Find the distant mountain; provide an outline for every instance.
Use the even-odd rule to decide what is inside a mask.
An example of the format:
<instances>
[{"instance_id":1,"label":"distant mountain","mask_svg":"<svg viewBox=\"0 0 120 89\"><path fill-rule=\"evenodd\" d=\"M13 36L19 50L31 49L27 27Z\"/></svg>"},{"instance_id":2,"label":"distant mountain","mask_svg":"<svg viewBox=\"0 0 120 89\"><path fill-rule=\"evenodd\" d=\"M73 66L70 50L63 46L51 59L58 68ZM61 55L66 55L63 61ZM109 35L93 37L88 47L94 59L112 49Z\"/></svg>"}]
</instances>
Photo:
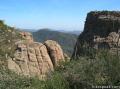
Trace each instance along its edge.
<instances>
[{"instance_id":1,"label":"distant mountain","mask_svg":"<svg viewBox=\"0 0 120 89\"><path fill-rule=\"evenodd\" d=\"M34 40L39 42L43 42L49 39L50 40L54 40L58 42L62 47L65 53L67 53L70 57L73 51L74 47L74 46L76 42L77 38L77 35L69 33L60 32L58 31L54 31L50 29L41 29L37 31L32 33L33 35Z\"/></svg>"},{"instance_id":2,"label":"distant mountain","mask_svg":"<svg viewBox=\"0 0 120 89\"><path fill-rule=\"evenodd\" d=\"M59 30L59 32L68 33L78 35L83 31L75 30L69 31L63 30Z\"/></svg>"},{"instance_id":3,"label":"distant mountain","mask_svg":"<svg viewBox=\"0 0 120 89\"><path fill-rule=\"evenodd\" d=\"M80 31L68 31L67 33L78 35L82 32Z\"/></svg>"},{"instance_id":4,"label":"distant mountain","mask_svg":"<svg viewBox=\"0 0 120 89\"><path fill-rule=\"evenodd\" d=\"M20 28L19 30L27 32L31 32L29 33L33 32L36 32L38 30L34 29L24 29Z\"/></svg>"}]
</instances>

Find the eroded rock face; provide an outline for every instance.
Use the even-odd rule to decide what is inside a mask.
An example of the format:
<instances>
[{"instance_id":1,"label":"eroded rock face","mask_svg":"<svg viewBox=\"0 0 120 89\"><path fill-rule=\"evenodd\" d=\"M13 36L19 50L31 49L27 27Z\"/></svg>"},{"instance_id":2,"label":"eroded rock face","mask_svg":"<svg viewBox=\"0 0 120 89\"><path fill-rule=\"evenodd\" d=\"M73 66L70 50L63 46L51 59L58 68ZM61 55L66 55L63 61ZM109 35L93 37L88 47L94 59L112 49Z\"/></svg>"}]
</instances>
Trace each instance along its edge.
<instances>
[{"instance_id":1,"label":"eroded rock face","mask_svg":"<svg viewBox=\"0 0 120 89\"><path fill-rule=\"evenodd\" d=\"M52 71L54 71L54 64L57 65L59 64L60 60L64 61L63 51L62 50L60 46L57 42L53 41L46 41L43 45L42 43L34 42L30 39L32 38L28 36L26 36L25 40L22 40L15 43L17 47L13 58L9 58L8 61L8 69L12 70L18 74L19 74L32 77L36 76L40 78L40 79L44 79L48 73L49 74Z\"/></svg>"},{"instance_id":2,"label":"eroded rock face","mask_svg":"<svg viewBox=\"0 0 120 89\"><path fill-rule=\"evenodd\" d=\"M49 72L54 70L52 62L47 51L46 46L41 43L34 43L36 42L29 44L27 44L27 45L23 42L17 44L17 49L14 55L14 56L13 60L12 58L8 60L8 68L12 70L13 70L19 74L21 74L29 76L39 76L39 78L44 78L47 72L48 74Z\"/></svg>"},{"instance_id":3,"label":"eroded rock face","mask_svg":"<svg viewBox=\"0 0 120 89\"><path fill-rule=\"evenodd\" d=\"M56 41L48 40L44 43L47 48L49 54L51 59L52 59L53 65L55 66L59 65L60 62L65 61L64 58L63 51L60 46L59 44L58 46L58 43Z\"/></svg>"},{"instance_id":4,"label":"eroded rock face","mask_svg":"<svg viewBox=\"0 0 120 89\"><path fill-rule=\"evenodd\" d=\"M110 50L113 54L114 53L120 54L120 33L112 32L108 35L108 36L103 38L98 36L95 36L94 41L95 45L94 43L94 48L97 49L101 49L101 48Z\"/></svg>"},{"instance_id":5,"label":"eroded rock face","mask_svg":"<svg viewBox=\"0 0 120 89\"><path fill-rule=\"evenodd\" d=\"M114 11L94 11L89 13L88 13L85 24L84 31L80 34L74 50L73 57L79 56L83 55L87 53L87 50L88 52L90 48L101 49L101 48L108 49L112 52L114 51L118 51L114 53L116 53L120 54L120 12Z\"/></svg>"}]
</instances>

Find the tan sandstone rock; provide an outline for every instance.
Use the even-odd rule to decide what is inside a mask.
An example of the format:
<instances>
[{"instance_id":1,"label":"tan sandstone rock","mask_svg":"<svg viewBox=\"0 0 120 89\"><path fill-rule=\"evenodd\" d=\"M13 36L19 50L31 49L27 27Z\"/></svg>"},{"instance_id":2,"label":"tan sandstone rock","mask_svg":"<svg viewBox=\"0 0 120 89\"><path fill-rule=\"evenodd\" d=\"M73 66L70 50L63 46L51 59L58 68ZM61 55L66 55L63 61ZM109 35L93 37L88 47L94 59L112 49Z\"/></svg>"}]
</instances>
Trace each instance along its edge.
<instances>
[{"instance_id":1,"label":"tan sandstone rock","mask_svg":"<svg viewBox=\"0 0 120 89\"><path fill-rule=\"evenodd\" d=\"M58 66L60 62L65 61L64 58L63 51L60 46L56 41L48 40L44 43L47 48L49 54L54 66Z\"/></svg>"},{"instance_id":2,"label":"tan sandstone rock","mask_svg":"<svg viewBox=\"0 0 120 89\"><path fill-rule=\"evenodd\" d=\"M18 43L17 46L18 47L14 55L14 59L9 59L8 62L8 68L16 72L16 73L24 75L34 77L32 76L37 76L42 79L44 75L45 76L48 73L54 70L53 67L52 61L51 60L47 52L46 46L41 43L33 42L35 43L32 43L28 45L27 45L24 43Z\"/></svg>"},{"instance_id":3,"label":"tan sandstone rock","mask_svg":"<svg viewBox=\"0 0 120 89\"><path fill-rule=\"evenodd\" d=\"M39 43L37 42L33 42L32 38L28 37L26 38L24 39L26 40L21 40L15 43L15 44L17 47L13 58L9 58L8 61L8 69L9 69L17 73L18 74L27 76L31 77L35 77L36 76L40 78L40 79L44 79L48 73L49 74L52 71L54 71L54 69L53 65L57 66L60 63L58 62L64 61L64 59L63 52L60 46L57 42L49 40L44 43L46 44Z\"/></svg>"}]
</instances>

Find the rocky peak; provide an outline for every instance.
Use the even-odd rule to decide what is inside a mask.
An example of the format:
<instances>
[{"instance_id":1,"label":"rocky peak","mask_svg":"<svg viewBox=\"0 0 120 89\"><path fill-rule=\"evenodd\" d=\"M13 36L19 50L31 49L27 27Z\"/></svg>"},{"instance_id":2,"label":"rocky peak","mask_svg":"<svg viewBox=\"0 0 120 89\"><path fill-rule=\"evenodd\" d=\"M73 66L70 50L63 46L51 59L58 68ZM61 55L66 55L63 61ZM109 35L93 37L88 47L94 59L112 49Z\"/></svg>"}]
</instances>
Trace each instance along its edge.
<instances>
[{"instance_id":1,"label":"rocky peak","mask_svg":"<svg viewBox=\"0 0 120 89\"><path fill-rule=\"evenodd\" d=\"M80 34L74 50L73 56L78 55L76 56L80 56L83 52L84 55L86 52L85 50L88 50L90 48L94 48L98 49L101 48L105 48L116 51L119 50L120 44L120 12L116 11L93 11L89 13L88 12L87 17L85 23L84 31Z\"/></svg>"},{"instance_id":2,"label":"rocky peak","mask_svg":"<svg viewBox=\"0 0 120 89\"><path fill-rule=\"evenodd\" d=\"M96 12L92 12L88 13L85 24L84 31L82 31L86 33L87 32L91 33L90 32L94 35L98 35L106 37L104 36L106 36L111 32L118 32L118 31L120 28L120 12L114 11L94 11Z\"/></svg>"}]
</instances>

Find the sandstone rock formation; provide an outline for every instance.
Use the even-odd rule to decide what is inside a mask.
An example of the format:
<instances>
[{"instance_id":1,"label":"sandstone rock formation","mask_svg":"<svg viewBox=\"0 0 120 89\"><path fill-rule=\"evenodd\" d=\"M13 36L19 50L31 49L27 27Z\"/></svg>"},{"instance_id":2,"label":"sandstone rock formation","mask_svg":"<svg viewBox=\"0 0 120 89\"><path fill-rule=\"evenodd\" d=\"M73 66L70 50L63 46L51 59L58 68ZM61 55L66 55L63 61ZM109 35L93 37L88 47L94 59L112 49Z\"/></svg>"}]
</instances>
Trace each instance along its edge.
<instances>
[{"instance_id":1,"label":"sandstone rock formation","mask_svg":"<svg viewBox=\"0 0 120 89\"><path fill-rule=\"evenodd\" d=\"M104 48L104 49L108 49L112 52L114 52L118 54L120 54L120 12L114 11L95 11L88 13L85 24L84 31L79 35L78 40L75 47L73 55L73 57L80 56L87 53L91 48L99 49Z\"/></svg>"},{"instance_id":2,"label":"sandstone rock formation","mask_svg":"<svg viewBox=\"0 0 120 89\"><path fill-rule=\"evenodd\" d=\"M36 42L34 42L30 33L27 33L23 32L25 33L20 33L24 38L24 40L21 40L15 43L16 47L17 47L13 58L9 58L8 61L8 69L12 70L18 74L23 75L29 76L31 77L36 76L40 78L40 79L44 79L48 73L49 74L52 71L54 70L54 66L58 65L60 61L64 61L63 51L62 50L60 46L57 42L50 40L46 41L44 44Z\"/></svg>"},{"instance_id":3,"label":"sandstone rock formation","mask_svg":"<svg viewBox=\"0 0 120 89\"><path fill-rule=\"evenodd\" d=\"M47 48L49 54L51 59L52 59L53 65L55 66L59 65L59 62L64 61L65 61L64 58L64 56L61 48L59 44L58 46L58 43L54 41L50 40L48 40L44 43Z\"/></svg>"}]
</instances>

